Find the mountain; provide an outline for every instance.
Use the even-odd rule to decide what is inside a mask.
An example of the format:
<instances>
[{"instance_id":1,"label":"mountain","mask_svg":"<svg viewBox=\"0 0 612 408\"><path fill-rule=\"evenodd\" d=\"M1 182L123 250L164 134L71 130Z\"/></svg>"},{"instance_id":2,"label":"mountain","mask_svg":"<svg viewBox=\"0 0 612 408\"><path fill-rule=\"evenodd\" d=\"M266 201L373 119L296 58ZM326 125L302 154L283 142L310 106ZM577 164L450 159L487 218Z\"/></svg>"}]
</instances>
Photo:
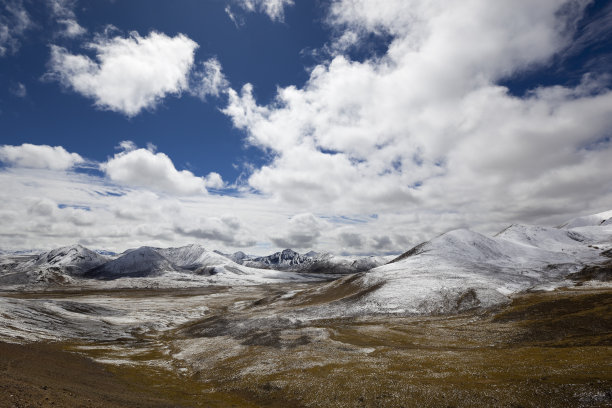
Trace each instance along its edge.
<instances>
[{"instance_id":1,"label":"mountain","mask_svg":"<svg viewBox=\"0 0 612 408\"><path fill-rule=\"evenodd\" d=\"M214 251L209 250L197 244L193 244L175 248L156 248L156 251L175 265L181 268L191 270L195 270L202 267L208 267L226 264L228 263L228 258Z\"/></svg>"},{"instance_id":2,"label":"mountain","mask_svg":"<svg viewBox=\"0 0 612 408\"><path fill-rule=\"evenodd\" d=\"M304 255L290 249L286 249L267 256L258 257L246 255L242 252L237 252L233 254L220 254L237 263L249 267L263 269L272 269L305 273L328 274L332 275L345 274L350 274L365 271L381 265L388 262L392 257L371 256L363 257L350 257L338 256L328 253L319 253L312 250Z\"/></svg>"},{"instance_id":3,"label":"mountain","mask_svg":"<svg viewBox=\"0 0 612 408\"><path fill-rule=\"evenodd\" d=\"M464 229L451 231L416 246L389 263L360 274L345 277L316 289L305 291L291 301L297 304L316 305L318 315L359 315L365 313L420 314L456 313L475 308L486 308L509 302L509 295L532 288L551 288L569 283L565 277L607 279L610 260L606 257L612 247L612 226L603 220L608 213L579 218L580 222L567 223L561 228L513 225L492 237ZM567 225L580 225L571 229Z\"/></svg>"},{"instance_id":4,"label":"mountain","mask_svg":"<svg viewBox=\"0 0 612 408\"><path fill-rule=\"evenodd\" d=\"M73 278L80 277L89 270L107 262L108 258L77 244L55 249L35 256L19 255L5 255L0 263L0 284L6 285L17 284L68 284L73 282Z\"/></svg>"},{"instance_id":5,"label":"mountain","mask_svg":"<svg viewBox=\"0 0 612 408\"><path fill-rule=\"evenodd\" d=\"M232 254L225 254L219 251L213 251L216 253L227 258L236 263L241 264L245 261L254 258L250 256L241 251L236 252Z\"/></svg>"},{"instance_id":6,"label":"mountain","mask_svg":"<svg viewBox=\"0 0 612 408\"><path fill-rule=\"evenodd\" d=\"M193 244L177 248L160 248L144 247L128 250L115 257L107 257L78 245L60 248L35 256L0 255L0 286L9 287L51 285L82 285L99 288L132 287L187 287L211 285L244 285L298 281L302 282L322 279L312 276L304 276L296 273L254 268L237 264L224 256L198 245Z\"/></svg>"},{"instance_id":7,"label":"mountain","mask_svg":"<svg viewBox=\"0 0 612 408\"><path fill-rule=\"evenodd\" d=\"M104 264L90 270L84 275L87 277L101 279L114 279L122 277L144 277L159 276L164 272L180 270L167 259L153 248L149 247L140 247Z\"/></svg>"},{"instance_id":8,"label":"mountain","mask_svg":"<svg viewBox=\"0 0 612 408\"><path fill-rule=\"evenodd\" d=\"M259 257L248 260L245 264L256 267L256 265L271 267L280 269L287 268L305 263L310 261L313 259L303 255L302 255L290 249L286 249L280 252L277 252L269 256Z\"/></svg>"},{"instance_id":9,"label":"mountain","mask_svg":"<svg viewBox=\"0 0 612 408\"><path fill-rule=\"evenodd\" d=\"M182 247L174 248L157 248L156 251L177 267L193 276L205 278L207 283L220 284L249 284L266 283L282 281L306 281L313 280L313 277L306 277L293 272L279 272L274 270L255 268L234 262L231 257L218 252L209 250L197 244L193 244ZM244 255L243 260L249 256Z\"/></svg>"},{"instance_id":10,"label":"mountain","mask_svg":"<svg viewBox=\"0 0 612 408\"><path fill-rule=\"evenodd\" d=\"M488 307L508 301L508 296L526 289L567 285L566 277L582 282L609 279L612 248L612 224L609 212L572 219L558 228L530 225L513 224L491 237L466 229L450 231L414 247L392 260L388 257L349 257L313 252L302 254L289 249L264 257L253 257L240 252L224 255L195 244L174 248L143 247L126 251L120 255L109 257L79 245L63 247L34 256L9 254L0 255L0 286L79 285L98 288L133 287L183 287L213 285L240 285L319 280L351 275L311 290L303 290L294 301L312 305L310 298L325 300L326 307L342 309L338 313L350 314L369 313L453 313L476 307Z\"/></svg>"},{"instance_id":11,"label":"mountain","mask_svg":"<svg viewBox=\"0 0 612 408\"><path fill-rule=\"evenodd\" d=\"M572 219L563 224L562 224L560 228L569 229L592 226L610 225L610 219L612 219L612 210L607 211L591 215L583 216Z\"/></svg>"},{"instance_id":12,"label":"mountain","mask_svg":"<svg viewBox=\"0 0 612 408\"><path fill-rule=\"evenodd\" d=\"M28 263L23 265L24 269L32 267L39 268L58 268L63 272L72 276L79 276L91 269L92 269L109 261L107 257L96 252L90 250L80 245L76 244L55 249L40 255L30 264Z\"/></svg>"}]
</instances>

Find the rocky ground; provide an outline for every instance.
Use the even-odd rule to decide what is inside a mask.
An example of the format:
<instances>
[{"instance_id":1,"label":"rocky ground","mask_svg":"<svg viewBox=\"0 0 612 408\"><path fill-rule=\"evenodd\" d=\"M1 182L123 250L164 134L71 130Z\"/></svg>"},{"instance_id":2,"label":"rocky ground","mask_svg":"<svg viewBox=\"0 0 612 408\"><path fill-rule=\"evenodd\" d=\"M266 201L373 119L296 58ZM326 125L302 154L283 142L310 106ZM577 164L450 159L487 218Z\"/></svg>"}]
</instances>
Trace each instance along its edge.
<instances>
[{"instance_id":1,"label":"rocky ground","mask_svg":"<svg viewBox=\"0 0 612 408\"><path fill-rule=\"evenodd\" d=\"M300 291L310 292L320 284L262 286L199 292L145 291L86 293L54 293L4 294L5 300L31 302L41 311L41 303L71 308L66 316L57 312L57 319L76 319L102 310L101 323L85 325L91 332L70 330L53 341L1 345L0 362L0 407L124 406L245 407L469 407L476 406L521 407L612 407L612 289L605 286L583 286L517 295L510 304L491 310L474 310L451 316L364 316L328 319L318 317L300 302ZM197 313L184 312L157 325L151 324L151 319L163 320L159 311L150 311L151 304L174 305L176 309L197 308ZM135 314L142 307L142 318L117 317L122 304ZM95 340L98 329L109 333L105 341ZM20 325L17 330L28 331L28 325Z\"/></svg>"}]
</instances>

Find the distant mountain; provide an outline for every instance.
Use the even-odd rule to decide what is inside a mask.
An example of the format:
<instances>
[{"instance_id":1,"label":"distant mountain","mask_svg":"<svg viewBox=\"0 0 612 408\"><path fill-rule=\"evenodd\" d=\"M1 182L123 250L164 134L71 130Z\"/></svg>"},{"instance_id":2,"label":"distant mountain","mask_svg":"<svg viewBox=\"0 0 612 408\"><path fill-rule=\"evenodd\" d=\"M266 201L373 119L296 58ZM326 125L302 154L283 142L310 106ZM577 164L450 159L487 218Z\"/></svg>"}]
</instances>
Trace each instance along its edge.
<instances>
[{"instance_id":1,"label":"distant mountain","mask_svg":"<svg viewBox=\"0 0 612 408\"><path fill-rule=\"evenodd\" d=\"M214 251L209 250L197 244L192 244L186 246L175 248L156 248L156 251L175 265L181 268L191 270L195 270L202 267L208 267L228 264L228 258Z\"/></svg>"},{"instance_id":2,"label":"distant mountain","mask_svg":"<svg viewBox=\"0 0 612 408\"><path fill-rule=\"evenodd\" d=\"M465 229L451 231L416 246L392 260L388 257L349 257L312 252L304 254L288 249L263 257L250 256L242 252L225 255L196 244L175 248L160 248L144 247L129 250L117 256L106 256L79 245L63 247L37 255L0 255L0 287L65 285L86 285L90 287L184 287L210 285L240 285L332 279L344 274L348 276L312 290L302 290L291 302L310 304L321 303L345 315L365 313L455 313L472 308L493 306L508 301L508 295L532 288L550 288L567 283L566 278L581 282L611 279L612 235L612 211L572 219L558 228L513 224L492 237Z\"/></svg>"},{"instance_id":3,"label":"distant mountain","mask_svg":"<svg viewBox=\"0 0 612 408\"><path fill-rule=\"evenodd\" d=\"M105 263L109 260L107 257L96 252L90 250L81 245L76 244L55 249L41 254L34 259L20 266L25 269L45 269L54 268L66 274L73 276L80 276L89 270Z\"/></svg>"},{"instance_id":4,"label":"distant mountain","mask_svg":"<svg viewBox=\"0 0 612 408\"><path fill-rule=\"evenodd\" d=\"M180 270L167 259L153 248L149 247L141 247L125 254L111 261L105 263L88 271L85 275L87 277L101 279L115 279L121 277L148 277L161 275L164 272Z\"/></svg>"},{"instance_id":5,"label":"distant mountain","mask_svg":"<svg viewBox=\"0 0 612 408\"><path fill-rule=\"evenodd\" d=\"M89 270L107 262L108 258L77 244L59 248L37 255L5 255L0 263L0 285L36 284L68 284L73 282L73 278L80 277Z\"/></svg>"},{"instance_id":6,"label":"distant mountain","mask_svg":"<svg viewBox=\"0 0 612 408\"><path fill-rule=\"evenodd\" d=\"M350 274L365 271L384 264L389 261L392 257L371 256L365 257L350 257L336 256L329 253L319 253L312 250L304 255L290 249L286 249L267 256L258 257L246 255L242 252L237 252L233 254L220 254L242 265L257 268L291 271L303 273L332 274Z\"/></svg>"},{"instance_id":7,"label":"distant mountain","mask_svg":"<svg viewBox=\"0 0 612 408\"><path fill-rule=\"evenodd\" d=\"M561 225L561 228L568 229L583 227L594 226L609 225L610 221L612 218L612 210L607 211L591 215L583 216L572 219Z\"/></svg>"},{"instance_id":8,"label":"distant mountain","mask_svg":"<svg viewBox=\"0 0 612 408\"><path fill-rule=\"evenodd\" d=\"M303 264L307 262L310 262L314 259L303 255L290 249L286 249L268 256L254 258L245 262L246 265L257 267L256 265L271 267L280 269L283 268L285 269L294 266Z\"/></svg>"}]
</instances>

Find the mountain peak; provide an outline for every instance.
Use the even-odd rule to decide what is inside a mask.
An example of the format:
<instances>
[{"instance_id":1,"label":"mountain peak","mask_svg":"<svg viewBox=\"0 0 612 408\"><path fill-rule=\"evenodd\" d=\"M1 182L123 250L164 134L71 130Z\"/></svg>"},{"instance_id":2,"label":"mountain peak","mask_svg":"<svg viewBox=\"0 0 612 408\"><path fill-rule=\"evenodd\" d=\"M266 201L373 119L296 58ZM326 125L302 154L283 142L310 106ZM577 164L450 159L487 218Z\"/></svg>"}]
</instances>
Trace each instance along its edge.
<instances>
[{"instance_id":1,"label":"mountain peak","mask_svg":"<svg viewBox=\"0 0 612 408\"><path fill-rule=\"evenodd\" d=\"M106 257L79 244L73 244L48 251L39 255L34 261L34 265L38 268L60 267L70 274L77 275L81 274L104 263L108 260Z\"/></svg>"}]
</instances>

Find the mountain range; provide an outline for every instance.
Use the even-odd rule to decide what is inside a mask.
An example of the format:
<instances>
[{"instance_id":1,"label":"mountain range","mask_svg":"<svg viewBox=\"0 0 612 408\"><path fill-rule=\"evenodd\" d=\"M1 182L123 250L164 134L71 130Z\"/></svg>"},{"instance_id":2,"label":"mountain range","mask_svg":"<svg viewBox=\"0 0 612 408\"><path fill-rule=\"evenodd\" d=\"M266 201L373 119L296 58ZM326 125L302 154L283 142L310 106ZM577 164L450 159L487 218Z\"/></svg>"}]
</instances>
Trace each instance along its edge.
<instances>
[{"instance_id":1,"label":"mountain range","mask_svg":"<svg viewBox=\"0 0 612 408\"><path fill-rule=\"evenodd\" d=\"M76 244L36 255L0 254L0 289L15 290L26 287L45 287L61 285L111 288L116 287L192 287L212 285L243 285L283 282L333 281L314 289L301 291L291 302L313 305L326 298L326 313L340 308L343 314L380 313L410 314L419 313L451 313L479 307L484 308L507 302L512 294L531 289L545 289L570 284L572 278L610 280L612 263L612 211L572 219L558 227L513 224L493 236L488 236L466 229L453 230L418 245L398 257L347 257L311 252L303 254L288 249L263 257L250 256L240 252L225 254L194 244L176 248L139 247L117 255L107 255Z\"/></svg>"}]
</instances>

